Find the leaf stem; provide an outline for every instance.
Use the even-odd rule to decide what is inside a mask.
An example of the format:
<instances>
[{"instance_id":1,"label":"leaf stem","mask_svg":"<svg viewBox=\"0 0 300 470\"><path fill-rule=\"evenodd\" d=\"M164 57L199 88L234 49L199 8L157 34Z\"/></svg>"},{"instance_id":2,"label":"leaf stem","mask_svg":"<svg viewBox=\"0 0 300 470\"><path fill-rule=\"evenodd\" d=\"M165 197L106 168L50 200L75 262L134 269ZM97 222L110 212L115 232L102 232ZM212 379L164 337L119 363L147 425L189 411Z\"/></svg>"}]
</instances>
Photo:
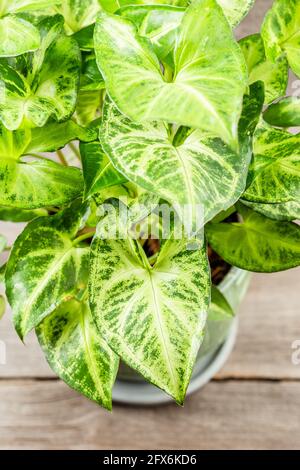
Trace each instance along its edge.
<instances>
[{"instance_id":1,"label":"leaf stem","mask_svg":"<svg viewBox=\"0 0 300 470\"><path fill-rule=\"evenodd\" d=\"M70 148L74 154L79 160L80 162L81 160L81 156L79 151L75 144L72 142L70 142L69 145Z\"/></svg>"},{"instance_id":2,"label":"leaf stem","mask_svg":"<svg viewBox=\"0 0 300 470\"><path fill-rule=\"evenodd\" d=\"M57 150L56 153L60 161L64 166L68 166L68 163L65 157L65 156L61 150Z\"/></svg>"},{"instance_id":3,"label":"leaf stem","mask_svg":"<svg viewBox=\"0 0 300 470\"><path fill-rule=\"evenodd\" d=\"M95 232L96 231L90 231L88 232L87 232L83 234L78 237L73 241L73 245L75 245L87 239L92 238Z\"/></svg>"}]
</instances>

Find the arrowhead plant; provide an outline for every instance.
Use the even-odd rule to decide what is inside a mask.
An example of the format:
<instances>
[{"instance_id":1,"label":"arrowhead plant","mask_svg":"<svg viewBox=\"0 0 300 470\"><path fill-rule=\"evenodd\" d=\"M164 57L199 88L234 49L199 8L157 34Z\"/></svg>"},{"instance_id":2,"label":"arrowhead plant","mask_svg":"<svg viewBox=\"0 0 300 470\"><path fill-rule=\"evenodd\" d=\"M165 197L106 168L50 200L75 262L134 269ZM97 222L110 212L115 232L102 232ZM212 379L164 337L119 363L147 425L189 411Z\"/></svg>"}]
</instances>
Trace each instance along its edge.
<instances>
[{"instance_id":1,"label":"arrowhead plant","mask_svg":"<svg viewBox=\"0 0 300 470\"><path fill-rule=\"evenodd\" d=\"M5 284L7 299L13 311L12 320L17 333L24 342L31 329L35 331L50 366L67 384L107 409L112 408L112 390L121 360L182 405L206 330L206 323L228 324L234 313L212 274L212 251L224 264L255 272L276 272L300 265L300 174L300 99L287 93L290 69L300 79L300 8L298 0L275 0L262 25L261 31L237 41L234 30L254 5L254 0L95 0L11 1L1 0L0 5L0 220L27 224L11 248L0 234L0 252L9 253L7 263L0 267L0 282ZM5 309L5 298L0 296L0 317Z\"/></svg>"}]
</instances>

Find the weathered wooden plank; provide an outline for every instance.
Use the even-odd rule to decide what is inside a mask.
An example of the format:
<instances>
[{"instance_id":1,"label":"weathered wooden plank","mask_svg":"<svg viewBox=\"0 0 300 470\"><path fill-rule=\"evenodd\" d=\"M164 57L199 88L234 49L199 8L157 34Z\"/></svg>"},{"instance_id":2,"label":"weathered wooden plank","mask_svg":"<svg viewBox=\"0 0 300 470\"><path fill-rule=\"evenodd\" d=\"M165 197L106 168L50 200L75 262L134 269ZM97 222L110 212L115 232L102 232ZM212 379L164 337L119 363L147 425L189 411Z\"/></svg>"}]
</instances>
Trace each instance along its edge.
<instances>
[{"instance_id":1,"label":"weathered wooden plank","mask_svg":"<svg viewBox=\"0 0 300 470\"><path fill-rule=\"evenodd\" d=\"M259 383L244 381L212 382L201 391L195 394L188 399L184 408L174 405L150 408L122 407L115 405L111 414L93 404L66 387L63 383L34 381L9 381L1 380L0 385L0 449L12 448L55 449L237 449L296 449L300 447L300 382Z\"/></svg>"}]
</instances>

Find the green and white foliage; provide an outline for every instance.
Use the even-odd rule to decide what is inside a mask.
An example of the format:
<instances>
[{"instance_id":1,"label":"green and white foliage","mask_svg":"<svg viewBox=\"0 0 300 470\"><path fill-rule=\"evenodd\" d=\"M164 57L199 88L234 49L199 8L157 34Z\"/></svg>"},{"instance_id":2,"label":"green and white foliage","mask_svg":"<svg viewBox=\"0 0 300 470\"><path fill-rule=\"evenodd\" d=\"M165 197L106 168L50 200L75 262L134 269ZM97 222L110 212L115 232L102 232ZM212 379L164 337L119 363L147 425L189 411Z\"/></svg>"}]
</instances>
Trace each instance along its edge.
<instances>
[{"instance_id":1,"label":"green and white foliage","mask_svg":"<svg viewBox=\"0 0 300 470\"><path fill-rule=\"evenodd\" d=\"M59 305L70 297L84 288L88 269L89 248L87 244L80 241L80 237L76 239L76 235L83 225L86 208L79 200L74 202L70 207L54 216L37 218L31 222L17 239L11 253L6 270L6 293L14 314L13 319L16 330L22 339Z\"/></svg>"},{"instance_id":2,"label":"green and white foliage","mask_svg":"<svg viewBox=\"0 0 300 470\"><path fill-rule=\"evenodd\" d=\"M284 222L270 219L240 204L238 208L239 212L243 218L243 222L207 224L206 231L209 243L214 250L226 261L231 264L246 270L257 272L276 272L294 267L300 265L300 226L292 222Z\"/></svg>"},{"instance_id":3,"label":"green and white foliage","mask_svg":"<svg viewBox=\"0 0 300 470\"><path fill-rule=\"evenodd\" d=\"M86 301L79 301L74 298L58 306L56 310L41 322L36 331L40 344L50 365L57 375L70 386L110 411L112 407L112 389L118 369L119 361L118 357L109 347L96 327L91 315L89 307Z\"/></svg>"},{"instance_id":4,"label":"green and white foliage","mask_svg":"<svg viewBox=\"0 0 300 470\"><path fill-rule=\"evenodd\" d=\"M283 130L276 129L261 121L261 122L255 133L254 142L254 156L249 170L248 179L248 187L243 196L244 199L254 202L267 203L280 203L290 201L299 201L300 195L300 181L299 177L300 167L300 134L293 135Z\"/></svg>"},{"instance_id":5,"label":"green and white foliage","mask_svg":"<svg viewBox=\"0 0 300 470\"><path fill-rule=\"evenodd\" d=\"M210 276L205 246L189 251L184 240L169 239L164 244L153 268L137 241L129 237L121 224L116 228L117 238L113 239L105 237L106 232L111 229L110 216L99 223L91 249L90 288L90 303L93 317L109 345L127 364L134 368L148 380L164 390L176 399L179 404L183 402L199 347L201 343L210 294Z\"/></svg>"},{"instance_id":6,"label":"green and white foliage","mask_svg":"<svg viewBox=\"0 0 300 470\"><path fill-rule=\"evenodd\" d=\"M274 126L286 128L291 127L295 127L300 126L300 98L294 97L286 97L278 102L271 105L264 113L264 120L270 124Z\"/></svg>"},{"instance_id":7,"label":"green and white foliage","mask_svg":"<svg viewBox=\"0 0 300 470\"><path fill-rule=\"evenodd\" d=\"M148 41L137 33L135 25L126 19L103 12L99 14L96 25L94 38L97 63L106 83L108 93L120 110L130 118L140 122L163 121L172 122L212 132L234 147L237 147L237 126L242 107L243 95L245 90L246 70L244 59L221 9L214 0L196 0L187 9L180 26L174 54L175 72L172 81L168 82L162 74L158 59Z\"/></svg>"},{"instance_id":8,"label":"green and white foliage","mask_svg":"<svg viewBox=\"0 0 300 470\"><path fill-rule=\"evenodd\" d=\"M274 61L283 54L286 56L291 68L296 75L300 76L300 4L298 0L275 0L271 9L266 16L262 28L262 35L265 45L267 57Z\"/></svg>"},{"instance_id":9,"label":"green and white foliage","mask_svg":"<svg viewBox=\"0 0 300 470\"><path fill-rule=\"evenodd\" d=\"M279 57L275 63L267 59L265 55L264 45L261 37L258 33L244 38L240 41L240 45L244 54L249 73L249 85L257 81L263 81L265 88L265 100L267 104L282 96L285 94L288 82L288 64L285 57Z\"/></svg>"},{"instance_id":10,"label":"green and white foliage","mask_svg":"<svg viewBox=\"0 0 300 470\"><path fill-rule=\"evenodd\" d=\"M35 0L0 0L0 221L27 224L11 248L0 234L0 256L8 261L0 267L0 283L4 283L15 329L22 341L33 328L51 368L68 385L108 410L112 409L112 392L120 359L182 405L196 358L211 354L225 341L235 313L219 289L212 284L208 254L215 252L230 265L251 271L274 272L300 265L300 136L293 127L300 126L300 105L297 96L285 96L290 68L300 77L300 0L276 0L265 18L261 32L236 41L234 29L254 5L253 0ZM0 318L5 309L4 296L0 296Z\"/></svg>"},{"instance_id":11,"label":"green and white foliage","mask_svg":"<svg viewBox=\"0 0 300 470\"><path fill-rule=\"evenodd\" d=\"M10 130L16 130L24 121L32 126L42 127L51 116L58 121L64 121L72 115L75 109L79 79L80 61L80 52L76 41L63 33L63 18L57 15L41 20L38 25L42 39L40 47L33 55L24 59L25 65L21 71L17 70L10 61L2 59L0 63L0 121Z\"/></svg>"}]
</instances>

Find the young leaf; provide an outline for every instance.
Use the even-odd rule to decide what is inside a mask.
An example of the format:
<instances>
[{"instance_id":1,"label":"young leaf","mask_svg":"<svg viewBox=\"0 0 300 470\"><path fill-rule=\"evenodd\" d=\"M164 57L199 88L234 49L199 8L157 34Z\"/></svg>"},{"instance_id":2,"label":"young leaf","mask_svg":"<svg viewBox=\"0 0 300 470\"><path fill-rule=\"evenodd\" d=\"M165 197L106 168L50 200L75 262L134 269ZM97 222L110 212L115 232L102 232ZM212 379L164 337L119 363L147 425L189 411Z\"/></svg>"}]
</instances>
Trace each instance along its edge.
<instances>
[{"instance_id":1,"label":"young leaf","mask_svg":"<svg viewBox=\"0 0 300 470\"><path fill-rule=\"evenodd\" d=\"M270 124L274 126L283 127L287 127L300 126L300 98L296 97L287 97L278 102L271 105L264 113L264 120Z\"/></svg>"},{"instance_id":2,"label":"young leaf","mask_svg":"<svg viewBox=\"0 0 300 470\"><path fill-rule=\"evenodd\" d=\"M288 82L288 65L285 57L279 57L275 63L266 59L263 41L260 34L253 34L242 39L239 43L244 54L249 73L249 85L257 81L263 81L265 88L265 102L269 103L282 96L285 94Z\"/></svg>"},{"instance_id":3,"label":"young leaf","mask_svg":"<svg viewBox=\"0 0 300 470\"><path fill-rule=\"evenodd\" d=\"M127 237L120 226L116 239L105 238L105 218L98 227L91 249L90 280L90 304L93 317L109 345L129 366L135 369L149 381L164 390L182 404L202 338L203 330L209 303L210 292L210 276L205 247L195 250L187 250L184 240L167 240L154 267L151 267L144 253L136 241Z\"/></svg>"},{"instance_id":4,"label":"young leaf","mask_svg":"<svg viewBox=\"0 0 300 470\"><path fill-rule=\"evenodd\" d=\"M275 0L271 8L265 18L262 28L262 35L264 42L267 56L274 61L283 53L285 53L290 66L296 75L300 76L300 4L299 0Z\"/></svg>"},{"instance_id":5,"label":"young leaf","mask_svg":"<svg viewBox=\"0 0 300 470\"><path fill-rule=\"evenodd\" d=\"M30 142L26 148L26 153L49 152L55 151L63 147L70 142L74 140L79 140L83 142L87 142L95 140L97 137L97 131L91 127L84 127L80 126L71 120L70 120L63 123L49 123L41 128L36 128L32 129Z\"/></svg>"},{"instance_id":6,"label":"young leaf","mask_svg":"<svg viewBox=\"0 0 300 470\"><path fill-rule=\"evenodd\" d=\"M102 99L102 91L100 90L85 91L79 90L77 102L76 107L76 118L79 124L83 126L88 125L91 121L95 120L99 111L101 107Z\"/></svg>"},{"instance_id":7,"label":"young leaf","mask_svg":"<svg viewBox=\"0 0 300 470\"><path fill-rule=\"evenodd\" d=\"M59 305L83 287L86 280L88 267L89 249L88 245L77 242L76 235L81 226L86 209L77 199L69 208L53 216L38 218L29 223L25 229L17 239L13 247L8 263L5 276L6 282L6 292L8 300L13 310L13 321L17 332L22 339Z\"/></svg>"},{"instance_id":8,"label":"young leaf","mask_svg":"<svg viewBox=\"0 0 300 470\"><path fill-rule=\"evenodd\" d=\"M300 134L294 135L282 130L275 129L262 121L257 129L254 138L254 154L252 162L250 166L248 177L248 187L242 198L253 202L270 203L278 203L293 200L299 200L300 194L300 180L299 176L300 168L300 155L299 150L300 138Z\"/></svg>"},{"instance_id":9,"label":"young leaf","mask_svg":"<svg viewBox=\"0 0 300 470\"><path fill-rule=\"evenodd\" d=\"M285 270L300 265L300 227L296 224L292 222L283 222L270 219L240 204L238 210L243 218L243 223L238 222L232 223L221 223L217 224L211 223L206 226L206 233L210 246L228 263L246 270L257 272L273 272Z\"/></svg>"},{"instance_id":10,"label":"young leaf","mask_svg":"<svg viewBox=\"0 0 300 470\"><path fill-rule=\"evenodd\" d=\"M0 57L8 57L20 55L38 49L40 42L40 35L38 30L34 25L20 17L13 15L9 15L3 18L0 18Z\"/></svg>"},{"instance_id":11,"label":"young leaf","mask_svg":"<svg viewBox=\"0 0 300 470\"><path fill-rule=\"evenodd\" d=\"M289 201L281 203L260 203L252 202L245 200L241 200L242 203L247 206L271 219L278 220L287 221L300 220L300 201Z\"/></svg>"},{"instance_id":12,"label":"young leaf","mask_svg":"<svg viewBox=\"0 0 300 470\"><path fill-rule=\"evenodd\" d=\"M73 113L75 108L81 61L79 48L75 40L57 32L61 27L61 17L57 16L42 21L39 25L43 36L41 48L32 55L32 65L24 75L14 69L3 59L0 64L0 118L7 129L12 130L18 129L24 118L32 125L42 127L50 117L54 117L57 121L67 120Z\"/></svg>"},{"instance_id":13,"label":"young leaf","mask_svg":"<svg viewBox=\"0 0 300 470\"><path fill-rule=\"evenodd\" d=\"M211 294L211 303L210 307L209 316L211 320L221 319L225 317L230 317L231 319L234 315L234 312L229 304L227 300L222 293L217 287L213 285L212 287Z\"/></svg>"},{"instance_id":14,"label":"young leaf","mask_svg":"<svg viewBox=\"0 0 300 470\"><path fill-rule=\"evenodd\" d=\"M99 140L95 142L85 143L80 143L80 152L82 161L83 173L85 185L85 196L86 198L101 191L105 188L127 182L126 178L116 170L109 159L102 150Z\"/></svg>"},{"instance_id":15,"label":"young leaf","mask_svg":"<svg viewBox=\"0 0 300 470\"><path fill-rule=\"evenodd\" d=\"M237 143L237 126L241 111L246 77L246 69L243 56L233 37L232 32L221 9L214 0L197 0L188 7L181 23L174 57L175 67L175 74L171 83L166 82L162 76L158 60L147 40L137 34L135 26L126 19L103 12L99 14L96 25L94 38L97 63L106 83L108 93L122 112L135 121L163 121L172 122L213 132L235 147Z\"/></svg>"},{"instance_id":16,"label":"young leaf","mask_svg":"<svg viewBox=\"0 0 300 470\"><path fill-rule=\"evenodd\" d=\"M103 124L100 130L100 138L103 148L118 171L123 174L130 180L149 191L172 203L182 218L187 208L195 225L199 209L204 209L204 223L208 221L223 209L230 207L241 195L245 187L248 155L238 155L234 152L219 139L205 134L198 130L191 133L181 145L175 146L171 143L166 127L162 124L153 123L146 125L136 124L120 113L112 102L107 100L104 107Z\"/></svg>"},{"instance_id":17,"label":"young leaf","mask_svg":"<svg viewBox=\"0 0 300 470\"><path fill-rule=\"evenodd\" d=\"M113 352L102 338L94 323L87 303L73 299L62 304L37 327L36 331L40 344L51 367L57 375L71 387L111 411L112 405L112 388L117 374L119 361L117 355Z\"/></svg>"},{"instance_id":18,"label":"young leaf","mask_svg":"<svg viewBox=\"0 0 300 470\"><path fill-rule=\"evenodd\" d=\"M100 0L63 0L60 5L56 7L56 10L64 16L67 29L71 32L76 32L89 25L95 21L97 14L101 9Z\"/></svg>"}]
</instances>

